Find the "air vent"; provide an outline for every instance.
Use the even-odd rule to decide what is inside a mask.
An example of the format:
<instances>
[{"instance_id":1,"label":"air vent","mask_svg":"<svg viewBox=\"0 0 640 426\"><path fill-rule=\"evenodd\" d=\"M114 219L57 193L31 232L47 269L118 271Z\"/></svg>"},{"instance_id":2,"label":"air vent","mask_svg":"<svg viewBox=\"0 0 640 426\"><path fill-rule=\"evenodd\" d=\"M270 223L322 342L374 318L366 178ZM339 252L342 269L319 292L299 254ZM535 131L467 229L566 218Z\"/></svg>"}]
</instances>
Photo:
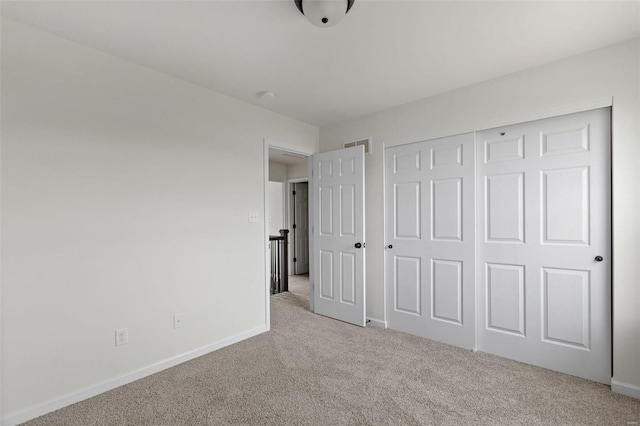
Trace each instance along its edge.
<instances>
[{"instance_id":1,"label":"air vent","mask_svg":"<svg viewBox=\"0 0 640 426\"><path fill-rule=\"evenodd\" d=\"M371 138L366 138L368 139L364 139L351 142L344 143L344 148L347 148L355 146L360 146L360 145L364 146L364 152L366 153L370 153L371 151Z\"/></svg>"}]
</instances>

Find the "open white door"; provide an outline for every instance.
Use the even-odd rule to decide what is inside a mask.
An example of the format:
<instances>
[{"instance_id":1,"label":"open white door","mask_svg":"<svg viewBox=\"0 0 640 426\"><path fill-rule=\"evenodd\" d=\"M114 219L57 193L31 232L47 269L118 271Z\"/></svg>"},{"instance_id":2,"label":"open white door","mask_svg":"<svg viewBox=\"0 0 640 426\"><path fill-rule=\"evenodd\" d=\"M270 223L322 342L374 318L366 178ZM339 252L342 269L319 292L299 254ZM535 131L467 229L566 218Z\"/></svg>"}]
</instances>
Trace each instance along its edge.
<instances>
[{"instance_id":1,"label":"open white door","mask_svg":"<svg viewBox=\"0 0 640 426\"><path fill-rule=\"evenodd\" d=\"M366 308L365 293L365 249L364 232L365 228L364 207L364 148L360 146L314 155L312 159L312 197L311 204L313 220L312 233L313 237L312 254L313 263L311 267L314 309L316 313L360 326L365 326L365 312Z\"/></svg>"}]
</instances>

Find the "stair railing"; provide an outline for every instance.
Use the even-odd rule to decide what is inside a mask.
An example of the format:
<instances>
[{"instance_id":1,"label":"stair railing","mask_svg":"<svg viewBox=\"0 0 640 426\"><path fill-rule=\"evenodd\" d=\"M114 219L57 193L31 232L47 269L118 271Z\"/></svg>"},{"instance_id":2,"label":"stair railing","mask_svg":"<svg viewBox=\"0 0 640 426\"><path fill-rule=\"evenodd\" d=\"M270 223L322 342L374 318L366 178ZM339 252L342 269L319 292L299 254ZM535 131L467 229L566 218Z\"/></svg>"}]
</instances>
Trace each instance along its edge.
<instances>
[{"instance_id":1,"label":"stair railing","mask_svg":"<svg viewBox=\"0 0 640 426\"><path fill-rule=\"evenodd\" d=\"M289 230L285 229L279 230L280 235L278 236L273 235L269 236L271 256L271 294L275 294L281 292L288 291L288 236Z\"/></svg>"}]
</instances>

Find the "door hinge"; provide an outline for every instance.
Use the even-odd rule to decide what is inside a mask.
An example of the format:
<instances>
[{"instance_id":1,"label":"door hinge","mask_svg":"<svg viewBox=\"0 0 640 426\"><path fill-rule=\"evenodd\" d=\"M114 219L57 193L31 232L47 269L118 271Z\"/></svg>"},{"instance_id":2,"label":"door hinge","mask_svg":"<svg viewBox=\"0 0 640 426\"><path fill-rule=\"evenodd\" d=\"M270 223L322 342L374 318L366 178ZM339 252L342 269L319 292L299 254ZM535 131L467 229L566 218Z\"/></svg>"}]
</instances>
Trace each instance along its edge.
<instances>
[{"instance_id":1,"label":"door hinge","mask_svg":"<svg viewBox=\"0 0 640 426\"><path fill-rule=\"evenodd\" d=\"M296 229L297 225L295 224L292 225L293 229Z\"/></svg>"},{"instance_id":2,"label":"door hinge","mask_svg":"<svg viewBox=\"0 0 640 426\"><path fill-rule=\"evenodd\" d=\"M291 193L295 196L296 195L296 191L295 190Z\"/></svg>"},{"instance_id":3,"label":"door hinge","mask_svg":"<svg viewBox=\"0 0 640 426\"><path fill-rule=\"evenodd\" d=\"M295 256L293 259L293 262L297 262L297 258Z\"/></svg>"}]
</instances>

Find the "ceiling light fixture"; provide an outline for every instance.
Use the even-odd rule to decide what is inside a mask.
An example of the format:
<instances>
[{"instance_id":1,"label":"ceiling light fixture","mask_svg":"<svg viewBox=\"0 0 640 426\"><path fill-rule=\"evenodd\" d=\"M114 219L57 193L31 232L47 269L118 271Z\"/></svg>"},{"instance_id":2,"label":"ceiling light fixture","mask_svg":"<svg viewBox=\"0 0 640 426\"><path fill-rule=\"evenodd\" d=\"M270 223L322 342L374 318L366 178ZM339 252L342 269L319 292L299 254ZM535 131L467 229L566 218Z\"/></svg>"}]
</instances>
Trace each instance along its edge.
<instances>
[{"instance_id":1,"label":"ceiling light fixture","mask_svg":"<svg viewBox=\"0 0 640 426\"><path fill-rule=\"evenodd\" d=\"M355 0L294 0L297 7L304 16L314 25L320 27L330 27L338 23L346 14L351 8Z\"/></svg>"}]
</instances>

